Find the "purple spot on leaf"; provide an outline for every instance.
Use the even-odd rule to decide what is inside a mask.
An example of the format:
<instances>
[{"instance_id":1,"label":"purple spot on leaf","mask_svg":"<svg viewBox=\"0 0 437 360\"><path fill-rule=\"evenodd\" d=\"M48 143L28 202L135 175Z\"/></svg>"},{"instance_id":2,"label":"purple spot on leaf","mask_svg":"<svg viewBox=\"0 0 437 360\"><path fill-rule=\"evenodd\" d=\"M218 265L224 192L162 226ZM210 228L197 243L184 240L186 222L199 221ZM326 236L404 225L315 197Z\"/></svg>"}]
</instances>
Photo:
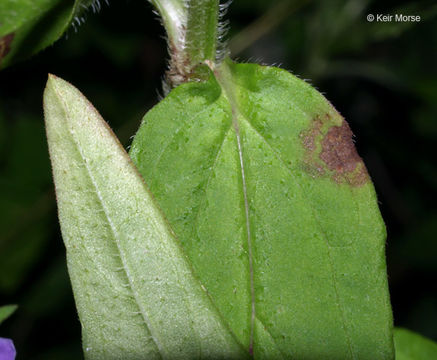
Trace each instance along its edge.
<instances>
[{"instance_id":1,"label":"purple spot on leaf","mask_svg":"<svg viewBox=\"0 0 437 360\"><path fill-rule=\"evenodd\" d=\"M0 338L0 360L14 360L16 355L16 351L12 340L10 339L4 338Z\"/></svg>"}]
</instances>

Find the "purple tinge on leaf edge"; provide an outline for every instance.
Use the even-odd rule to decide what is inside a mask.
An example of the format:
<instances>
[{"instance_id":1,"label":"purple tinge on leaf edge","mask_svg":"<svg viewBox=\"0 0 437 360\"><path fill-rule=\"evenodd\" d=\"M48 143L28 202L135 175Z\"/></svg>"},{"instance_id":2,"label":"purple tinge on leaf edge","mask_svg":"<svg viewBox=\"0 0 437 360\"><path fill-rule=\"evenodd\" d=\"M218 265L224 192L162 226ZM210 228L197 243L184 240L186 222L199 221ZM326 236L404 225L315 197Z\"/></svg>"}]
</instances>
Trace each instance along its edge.
<instances>
[{"instance_id":1,"label":"purple tinge on leaf edge","mask_svg":"<svg viewBox=\"0 0 437 360\"><path fill-rule=\"evenodd\" d=\"M14 360L16 355L16 351L12 340L10 339L4 338L0 338L0 360Z\"/></svg>"}]
</instances>

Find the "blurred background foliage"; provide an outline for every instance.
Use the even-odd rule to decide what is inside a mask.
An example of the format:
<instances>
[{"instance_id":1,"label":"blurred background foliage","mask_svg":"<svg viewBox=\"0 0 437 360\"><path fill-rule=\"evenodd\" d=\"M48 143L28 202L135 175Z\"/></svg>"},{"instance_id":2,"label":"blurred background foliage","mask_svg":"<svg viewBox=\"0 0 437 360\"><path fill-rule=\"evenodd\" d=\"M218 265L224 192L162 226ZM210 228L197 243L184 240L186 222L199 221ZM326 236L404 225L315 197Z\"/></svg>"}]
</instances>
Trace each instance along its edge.
<instances>
[{"instance_id":1,"label":"blurred background foliage","mask_svg":"<svg viewBox=\"0 0 437 360\"><path fill-rule=\"evenodd\" d=\"M435 1L307 0L235 0L226 15L231 25L228 36L234 59L280 66L311 82L330 100L349 122L356 136L356 144L373 178L388 231L387 250L388 272L395 324L409 328L433 339L437 340L437 212L436 207L437 171L434 148L437 136L437 5ZM56 216L56 205L43 122L42 95L48 73L53 73L76 85L98 109L127 148L145 112L157 102L167 57L164 31L146 0L112 0L109 6L103 4L99 14L87 13L85 23L78 27L71 27L59 41L34 57L0 72L0 304L17 303L20 309L0 327L0 336L13 338L18 350L18 359L81 359L80 329L65 263L65 253ZM369 23L365 16L370 13L420 15L420 23Z\"/></svg>"}]
</instances>

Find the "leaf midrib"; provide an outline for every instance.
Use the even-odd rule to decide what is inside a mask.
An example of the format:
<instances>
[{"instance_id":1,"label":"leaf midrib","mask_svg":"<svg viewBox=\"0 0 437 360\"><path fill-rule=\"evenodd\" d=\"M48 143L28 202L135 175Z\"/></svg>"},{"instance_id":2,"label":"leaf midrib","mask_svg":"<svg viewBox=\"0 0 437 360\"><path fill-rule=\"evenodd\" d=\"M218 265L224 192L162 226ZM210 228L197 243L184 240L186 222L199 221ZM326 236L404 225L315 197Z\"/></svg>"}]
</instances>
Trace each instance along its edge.
<instances>
[{"instance_id":1,"label":"leaf midrib","mask_svg":"<svg viewBox=\"0 0 437 360\"><path fill-rule=\"evenodd\" d=\"M55 86L52 87L61 105L62 110L67 121L65 121L67 129L72 139L85 166L87 173L96 193L98 199L108 222L110 226L117 249L120 256L120 260L122 264L122 268L128 280L129 287L132 293L133 298L143 318L145 327L149 332L152 339L157 347L160 358L164 360L162 346L152 330L152 327L148 318L145 309L140 304L138 298L139 296L132 283L132 278L129 271L124 254L120 246L118 233L112 220L104 204L104 201L88 163L76 138L74 133L69 126L71 119L67 112L68 107L61 95L57 90Z\"/></svg>"},{"instance_id":2,"label":"leaf midrib","mask_svg":"<svg viewBox=\"0 0 437 360\"><path fill-rule=\"evenodd\" d=\"M228 100L232 111L232 122L236 133L242 175L243 181L243 186L246 220L246 225L248 229L249 260L250 265L252 313L251 320L251 330L250 343L253 347L253 339L254 323L256 318L261 321L257 316L255 310L255 304L254 283L253 278L254 274L252 252L252 242L250 230L249 211L247 196L247 189L244 172L243 151L240 141L240 137L238 119L238 115L259 135L262 140L271 150L275 156L295 180L300 189L302 189L301 185L292 171L282 158L278 152L252 124L250 121L240 110L239 104L236 98L231 72L228 65L224 62L220 67L214 69L214 73L223 93ZM314 207L308 202L313 217L325 241L330 265L336 301L342 320L342 324L351 358L355 359L356 357L353 351L351 337L347 328L343 306L342 306L338 289L338 282L335 271L331 251L331 247L328 240L327 235L318 217L315 212ZM300 191L306 199L307 197L306 192ZM298 109L300 107L295 104Z\"/></svg>"},{"instance_id":3,"label":"leaf midrib","mask_svg":"<svg viewBox=\"0 0 437 360\"><path fill-rule=\"evenodd\" d=\"M344 312L343 306L341 305L339 292L338 289L338 282L336 274L334 270L334 266L332 258L331 249L326 232L323 227L318 216L317 216L313 206L310 204L311 213L321 233L326 244L329 262L331 270L332 277L337 305L341 315L342 319L342 323L348 345L349 351L353 359L355 359L355 356L353 352L351 342L351 338L347 329ZM311 204L307 196L300 183L289 167L279 154L257 130L251 123L248 118L242 115L242 117L246 122L252 129L263 141L271 150L275 156L279 161L285 168L292 178L294 178L297 185L301 190L302 195L308 200L307 203Z\"/></svg>"},{"instance_id":4,"label":"leaf midrib","mask_svg":"<svg viewBox=\"0 0 437 360\"><path fill-rule=\"evenodd\" d=\"M238 120L238 116L241 115L237 102L236 102L232 84L229 80L230 76L230 71L225 62L218 68L214 69L217 81L221 88L223 94L228 101L231 109L232 117L232 126L235 133L239 158L240 174L242 182L242 186L244 205L244 209L246 229L249 269L250 302L251 315L250 320L249 353L253 357L254 337L254 331L256 315L256 304L254 278L253 253L252 235L250 221L250 215L247 191L245 168L240 130Z\"/></svg>"}]
</instances>

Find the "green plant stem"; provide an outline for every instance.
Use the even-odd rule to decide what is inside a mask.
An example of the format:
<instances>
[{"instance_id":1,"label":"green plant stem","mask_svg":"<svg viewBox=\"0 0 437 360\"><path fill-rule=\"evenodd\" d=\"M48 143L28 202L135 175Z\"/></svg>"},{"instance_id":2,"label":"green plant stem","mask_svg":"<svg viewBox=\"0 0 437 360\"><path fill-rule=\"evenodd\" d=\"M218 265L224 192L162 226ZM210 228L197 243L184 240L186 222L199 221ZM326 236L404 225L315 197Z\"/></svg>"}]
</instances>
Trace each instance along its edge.
<instances>
[{"instance_id":1,"label":"green plant stem","mask_svg":"<svg viewBox=\"0 0 437 360\"><path fill-rule=\"evenodd\" d=\"M197 0L189 0L189 11L188 18L186 51L190 58L192 64L196 65L205 61L208 60L215 62L216 55L217 41L218 14L219 2L218 0L205 0L201 1Z\"/></svg>"},{"instance_id":2,"label":"green plant stem","mask_svg":"<svg viewBox=\"0 0 437 360\"><path fill-rule=\"evenodd\" d=\"M156 9L161 17L162 21L167 33L168 39L169 47L184 47L184 34L183 30L186 24L186 9L184 0L150 0L150 1Z\"/></svg>"},{"instance_id":3,"label":"green plant stem","mask_svg":"<svg viewBox=\"0 0 437 360\"><path fill-rule=\"evenodd\" d=\"M218 35L219 0L151 0L152 4L155 6L162 18L163 24L166 29L168 37L168 45L171 58L167 75L167 82L170 88L191 80L201 78L201 73L196 73L196 67L207 60L215 63Z\"/></svg>"}]
</instances>

